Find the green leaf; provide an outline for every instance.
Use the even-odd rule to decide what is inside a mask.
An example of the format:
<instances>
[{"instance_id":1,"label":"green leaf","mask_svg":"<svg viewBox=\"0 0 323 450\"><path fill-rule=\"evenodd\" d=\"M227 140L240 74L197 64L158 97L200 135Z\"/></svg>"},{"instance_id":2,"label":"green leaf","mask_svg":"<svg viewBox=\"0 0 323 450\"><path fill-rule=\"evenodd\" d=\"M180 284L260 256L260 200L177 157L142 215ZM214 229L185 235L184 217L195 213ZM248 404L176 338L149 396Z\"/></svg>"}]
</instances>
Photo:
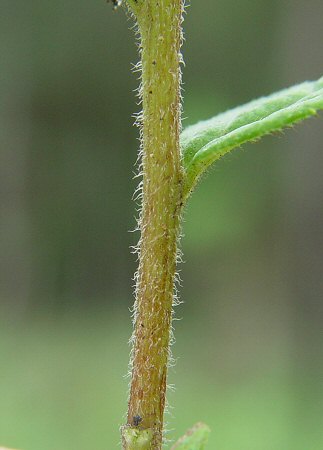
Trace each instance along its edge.
<instances>
[{"instance_id":1,"label":"green leaf","mask_svg":"<svg viewBox=\"0 0 323 450\"><path fill-rule=\"evenodd\" d=\"M170 450L204 450L205 446L207 442L210 431L209 427L203 423L199 422L186 432L185 435L178 440Z\"/></svg>"},{"instance_id":2,"label":"green leaf","mask_svg":"<svg viewBox=\"0 0 323 450\"><path fill-rule=\"evenodd\" d=\"M186 177L184 189L184 198L188 197L203 172L213 163L236 147L248 141L254 141L263 136L290 126L301 120L316 114L318 110L323 109L323 76L319 80L300 84L273 94L267 97L263 97L218 115L208 120L200 122L192 126L187 127L181 134L181 146Z\"/></svg>"}]
</instances>

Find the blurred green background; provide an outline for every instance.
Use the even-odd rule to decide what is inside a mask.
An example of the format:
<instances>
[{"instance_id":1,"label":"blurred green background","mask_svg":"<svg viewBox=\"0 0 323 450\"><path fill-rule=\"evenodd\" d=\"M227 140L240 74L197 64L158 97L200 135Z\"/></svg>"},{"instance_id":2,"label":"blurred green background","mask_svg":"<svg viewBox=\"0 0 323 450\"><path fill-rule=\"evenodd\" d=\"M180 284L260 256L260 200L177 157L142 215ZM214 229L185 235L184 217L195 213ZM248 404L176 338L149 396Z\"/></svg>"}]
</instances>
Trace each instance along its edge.
<instances>
[{"instance_id":1,"label":"blurred green background","mask_svg":"<svg viewBox=\"0 0 323 450\"><path fill-rule=\"evenodd\" d=\"M0 444L27 450L98 450L120 448L118 427L124 422L127 394L128 339L131 332L132 278L137 264L129 249L138 240L138 234L127 232L135 228L135 205L131 198L137 182L133 178L138 145L132 114L138 111L135 95L138 77L129 70L138 60L131 22L122 11L115 12L104 1L1 0L0 25L0 159L0 277ZM181 299L185 302L176 309L176 343L173 348L176 366L170 370L170 381L177 389L169 394L168 439L174 439L195 422L202 419L212 428L209 449L230 450L317 450L323 448L323 150L323 121L315 118L285 134L267 138L255 145L247 145L222 160L201 183L186 209L183 242L185 264L180 266L182 280ZM184 125L300 81L322 76L323 1L192 0L185 17Z\"/></svg>"}]
</instances>

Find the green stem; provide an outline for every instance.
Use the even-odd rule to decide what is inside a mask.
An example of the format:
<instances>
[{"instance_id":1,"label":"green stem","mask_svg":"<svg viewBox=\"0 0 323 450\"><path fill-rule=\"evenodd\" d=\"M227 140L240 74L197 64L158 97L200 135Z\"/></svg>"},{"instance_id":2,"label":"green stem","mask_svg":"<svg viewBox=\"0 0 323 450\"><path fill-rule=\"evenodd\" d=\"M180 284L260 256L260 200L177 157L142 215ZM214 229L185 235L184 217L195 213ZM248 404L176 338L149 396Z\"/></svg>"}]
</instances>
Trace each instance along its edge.
<instances>
[{"instance_id":1,"label":"green stem","mask_svg":"<svg viewBox=\"0 0 323 450\"><path fill-rule=\"evenodd\" d=\"M143 198L140 219L141 238L139 244L139 266L137 274L134 332L133 336L132 375L127 420L127 424L122 428L123 446L125 450L141 448L157 450L161 449L168 363L177 250L179 234L182 199L183 172L179 144L181 103L180 90L181 77L180 72L182 32L181 27L183 7L183 0L131 0L131 6L136 16L141 38L140 48L141 52L142 78L141 95L143 106L141 137L143 184ZM144 430L146 440L142 445L138 443L138 435L141 439Z\"/></svg>"}]
</instances>

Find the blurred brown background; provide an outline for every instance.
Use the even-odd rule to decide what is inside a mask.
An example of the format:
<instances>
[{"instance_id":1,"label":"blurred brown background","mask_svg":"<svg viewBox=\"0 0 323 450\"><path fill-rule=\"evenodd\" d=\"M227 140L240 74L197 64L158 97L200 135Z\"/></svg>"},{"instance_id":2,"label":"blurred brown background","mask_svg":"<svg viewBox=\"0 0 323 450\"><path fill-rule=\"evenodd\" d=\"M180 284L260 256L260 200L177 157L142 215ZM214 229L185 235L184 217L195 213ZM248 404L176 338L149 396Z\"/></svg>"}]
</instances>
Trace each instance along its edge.
<instances>
[{"instance_id":1,"label":"blurred brown background","mask_svg":"<svg viewBox=\"0 0 323 450\"><path fill-rule=\"evenodd\" d=\"M121 10L115 12L103 1L2 0L0 20L0 297L1 301L0 362L0 444L27 450L88 449L118 448L118 430L126 408L128 341L131 331L129 307L132 303L132 277L137 264L129 249L138 240L138 234L127 232L135 228L135 205L131 199L136 183L133 179L138 143L132 116L138 109L134 91L139 83L130 68L138 60L130 21ZM209 448L225 450L317 450L323 447L323 232L323 115L291 130L236 151L218 163L202 181L186 209L183 242L185 264L181 265L183 305L177 308L177 317L184 319L175 323L177 342L173 349L177 364L170 372L170 382L176 384L176 392L170 394L169 439L173 439L199 419L208 423L212 430ZM192 1L185 18L184 126L254 98L304 80L322 77L323 7L322 1Z\"/></svg>"}]
</instances>

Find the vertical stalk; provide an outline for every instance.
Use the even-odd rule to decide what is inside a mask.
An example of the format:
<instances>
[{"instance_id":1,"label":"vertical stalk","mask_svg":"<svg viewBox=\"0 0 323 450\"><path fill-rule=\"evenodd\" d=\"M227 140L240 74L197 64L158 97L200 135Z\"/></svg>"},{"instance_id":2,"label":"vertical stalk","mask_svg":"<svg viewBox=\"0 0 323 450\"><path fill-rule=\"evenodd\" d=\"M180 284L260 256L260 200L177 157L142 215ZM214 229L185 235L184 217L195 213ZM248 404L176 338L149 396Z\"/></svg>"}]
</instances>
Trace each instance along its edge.
<instances>
[{"instance_id":1,"label":"vertical stalk","mask_svg":"<svg viewBox=\"0 0 323 450\"><path fill-rule=\"evenodd\" d=\"M137 19L141 39L140 44L142 75L141 96L143 105L141 139L143 186L142 210L140 217L139 265L136 282L135 320L133 337L132 374L127 419L127 425L122 427L123 447L128 450L137 449L161 449L168 363L177 248L182 200L182 183L183 175L179 143L181 102L180 91L180 64L181 60L180 49L182 38L181 24L184 0L128 0Z\"/></svg>"}]
</instances>

